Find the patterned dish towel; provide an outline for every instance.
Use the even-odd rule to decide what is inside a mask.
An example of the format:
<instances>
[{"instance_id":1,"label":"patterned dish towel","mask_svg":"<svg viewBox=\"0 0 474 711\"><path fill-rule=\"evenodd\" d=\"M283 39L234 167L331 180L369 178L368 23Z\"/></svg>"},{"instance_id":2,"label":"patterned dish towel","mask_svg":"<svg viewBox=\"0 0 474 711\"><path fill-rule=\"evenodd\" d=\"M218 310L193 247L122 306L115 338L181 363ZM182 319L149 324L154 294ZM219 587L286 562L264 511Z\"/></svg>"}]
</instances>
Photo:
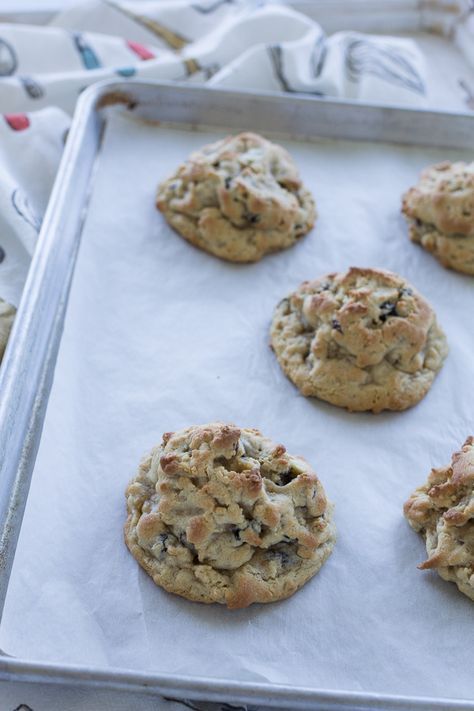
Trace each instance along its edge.
<instances>
[{"instance_id":1,"label":"patterned dish towel","mask_svg":"<svg viewBox=\"0 0 474 711\"><path fill-rule=\"evenodd\" d=\"M0 107L11 112L35 110L52 104L72 113L79 92L97 80L117 77L202 82L227 88L303 92L318 96L334 96L381 103L423 105L425 101L425 73L421 54L413 41L391 37L379 37L350 32L340 32L328 37L315 21L283 5L267 4L253 0L135 0L124 2L94 0L59 14L48 28L5 24L0 29L0 74L3 78L0 88Z\"/></svg>"}]
</instances>

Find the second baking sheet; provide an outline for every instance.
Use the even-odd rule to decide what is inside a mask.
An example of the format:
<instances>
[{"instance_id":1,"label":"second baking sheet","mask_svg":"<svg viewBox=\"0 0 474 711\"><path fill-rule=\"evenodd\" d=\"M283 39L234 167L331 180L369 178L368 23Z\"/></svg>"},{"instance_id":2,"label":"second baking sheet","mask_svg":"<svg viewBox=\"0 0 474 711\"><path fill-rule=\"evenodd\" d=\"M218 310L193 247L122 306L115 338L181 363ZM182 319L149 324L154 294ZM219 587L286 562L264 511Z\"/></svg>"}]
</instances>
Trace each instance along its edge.
<instances>
[{"instance_id":1,"label":"second baking sheet","mask_svg":"<svg viewBox=\"0 0 474 711\"><path fill-rule=\"evenodd\" d=\"M85 228L51 398L0 633L0 645L7 653L34 659L300 685L323 688L434 696L474 697L471 659L457 650L469 648L474 626L472 603L437 576L415 569L425 555L423 543L403 519L401 509L406 496L425 479L430 467L445 464L470 431L474 385L472 372L474 292L471 279L442 269L433 258L409 242L399 210L401 193L415 181L422 166L442 159L463 157L460 152L329 141L312 143L281 141L290 149L316 199L319 213L315 229L295 247L251 265L233 266L198 251L172 232L154 206L155 187L194 149L225 134L225 130L196 132L145 125L116 115L107 127ZM317 576L289 601L237 611L190 603L164 593L140 570L123 544L124 490L142 455L159 440L162 432L215 418L255 427L312 462L335 506L339 540L331 557ZM452 352L427 397L413 410L376 416L347 413L315 400L303 399L282 373L268 345L268 328L275 303L303 280L352 265L385 267L403 274L431 301L447 334Z\"/></svg>"}]
</instances>

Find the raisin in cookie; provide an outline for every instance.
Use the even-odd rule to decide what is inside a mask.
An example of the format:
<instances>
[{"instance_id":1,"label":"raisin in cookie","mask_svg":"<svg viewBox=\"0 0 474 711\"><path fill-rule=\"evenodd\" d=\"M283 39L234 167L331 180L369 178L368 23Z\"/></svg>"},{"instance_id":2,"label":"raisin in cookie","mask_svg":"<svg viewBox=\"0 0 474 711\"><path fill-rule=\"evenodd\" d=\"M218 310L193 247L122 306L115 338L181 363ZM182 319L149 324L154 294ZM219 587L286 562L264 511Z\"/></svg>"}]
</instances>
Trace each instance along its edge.
<instances>
[{"instance_id":1,"label":"raisin in cookie","mask_svg":"<svg viewBox=\"0 0 474 711\"><path fill-rule=\"evenodd\" d=\"M255 429L241 429L233 425L213 423L164 434L161 443L142 462L136 477L126 491L128 514L125 530L125 540L134 557L158 585L187 599L207 603L222 603L231 608L245 607L255 602L271 602L290 596L317 572L331 552L335 541L335 529L332 519L332 508L316 475L303 459L288 454L283 446L275 444Z\"/></svg>"},{"instance_id":2,"label":"raisin in cookie","mask_svg":"<svg viewBox=\"0 0 474 711\"><path fill-rule=\"evenodd\" d=\"M1 299L0 300L0 361L1 361L7 344L10 332L16 312L15 307Z\"/></svg>"},{"instance_id":3,"label":"raisin in cookie","mask_svg":"<svg viewBox=\"0 0 474 711\"><path fill-rule=\"evenodd\" d=\"M310 282L303 282L297 290L277 305L271 328L271 345L283 370L305 396L313 396L353 411L403 410L417 403L428 391L447 354L447 342L431 307L402 277L384 270L352 268L342 274L330 274Z\"/></svg>"},{"instance_id":4,"label":"raisin in cookie","mask_svg":"<svg viewBox=\"0 0 474 711\"><path fill-rule=\"evenodd\" d=\"M412 528L424 536L428 555L428 559L419 566L420 569L435 569L444 580L455 582L459 589L474 601L474 437L468 437L460 452L453 454L450 466L432 470L426 483L415 491L404 505L404 513Z\"/></svg>"},{"instance_id":5,"label":"raisin in cookie","mask_svg":"<svg viewBox=\"0 0 474 711\"><path fill-rule=\"evenodd\" d=\"M428 168L422 172L419 184L407 191L403 197L402 212L408 217L410 238L430 252L446 267L468 274L474 275L474 164L444 162Z\"/></svg>"},{"instance_id":6,"label":"raisin in cookie","mask_svg":"<svg viewBox=\"0 0 474 711\"><path fill-rule=\"evenodd\" d=\"M316 216L314 200L302 184L295 164L286 150L256 134L243 133L205 146L195 153L168 179L158 189L156 204L170 225L187 240L198 247L221 258L235 262L255 262L267 253L277 251L291 246L312 228Z\"/></svg>"}]
</instances>

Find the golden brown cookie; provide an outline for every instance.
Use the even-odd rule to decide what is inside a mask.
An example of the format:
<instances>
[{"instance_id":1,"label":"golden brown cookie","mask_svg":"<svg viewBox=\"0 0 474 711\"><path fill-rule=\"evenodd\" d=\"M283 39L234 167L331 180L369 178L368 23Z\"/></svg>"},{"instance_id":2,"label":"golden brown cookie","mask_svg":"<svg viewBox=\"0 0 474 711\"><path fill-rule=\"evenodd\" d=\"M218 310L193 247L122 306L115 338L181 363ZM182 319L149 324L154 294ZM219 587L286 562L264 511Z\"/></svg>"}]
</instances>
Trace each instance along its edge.
<instances>
[{"instance_id":1,"label":"golden brown cookie","mask_svg":"<svg viewBox=\"0 0 474 711\"><path fill-rule=\"evenodd\" d=\"M156 204L170 225L189 242L214 255L235 262L255 262L268 253L289 247L312 228L316 217L314 201L311 195L303 186L292 158L285 149L254 133L244 133L209 144L191 154L187 161L179 167L174 175L159 186Z\"/></svg>"},{"instance_id":2,"label":"golden brown cookie","mask_svg":"<svg viewBox=\"0 0 474 711\"><path fill-rule=\"evenodd\" d=\"M460 452L453 454L450 466L432 470L426 483L414 491L404 506L404 514L414 530L421 533L425 539L428 559L419 566L420 570L435 569L444 580L455 582L459 589L474 601L474 437L468 437Z\"/></svg>"},{"instance_id":3,"label":"golden brown cookie","mask_svg":"<svg viewBox=\"0 0 474 711\"><path fill-rule=\"evenodd\" d=\"M283 370L305 396L313 396L353 411L403 410L417 403L428 391L447 354L447 342L431 307L414 288L401 277L387 270L352 268L343 274L332 273L310 282L303 282L297 290L279 303L275 311L271 328L271 345Z\"/></svg>"},{"instance_id":4,"label":"golden brown cookie","mask_svg":"<svg viewBox=\"0 0 474 711\"><path fill-rule=\"evenodd\" d=\"M444 162L430 167L423 171L418 185L407 191L403 197L402 212L408 217L410 238L430 252L446 267L468 274L474 274L474 164Z\"/></svg>"},{"instance_id":5,"label":"golden brown cookie","mask_svg":"<svg viewBox=\"0 0 474 711\"><path fill-rule=\"evenodd\" d=\"M305 460L288 454L283 446L274 444L257 430L216 423L212 423L165 434L161 443L142 461L137 475L129 485L126 492L128 516L125 526L125 540L132 554L158 586L193 601L225 604L230 608L241 608L256 602L272 602L290 596L316 574L332 550L335 540L335 528L332 519L332 508L315 473Z\"/></svg>"}]
</instances>

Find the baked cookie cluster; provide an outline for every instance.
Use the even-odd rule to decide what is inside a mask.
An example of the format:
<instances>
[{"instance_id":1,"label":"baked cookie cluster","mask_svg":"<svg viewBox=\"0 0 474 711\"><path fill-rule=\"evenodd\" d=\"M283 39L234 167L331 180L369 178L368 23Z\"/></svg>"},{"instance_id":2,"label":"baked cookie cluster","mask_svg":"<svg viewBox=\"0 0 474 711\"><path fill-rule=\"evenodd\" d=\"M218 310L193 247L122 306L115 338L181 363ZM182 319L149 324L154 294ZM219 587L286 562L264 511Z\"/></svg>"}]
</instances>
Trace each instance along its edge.
<instances>
[{"instance_id":1,"label":"baked cookie cluster","mask_svg":"<svg viewBox=\"0 0 474 711\"><path fill-rule=\"evenodd\" d=\"M311 466L254 430L216 422L164 434L162 443L145 458L127 490L126 542L134 557L158 585L187 599L239 608L258 602L270 602L290 596L318 571L336 543L332 508ZM448 353L447 341L431 306L405 278L381 269L351 267L346 273L332 273L303 283L276 306L271 326L271 345L283 371L304 396L315 397L351 411L403 410L418 403L428 392ZM188 241L213 255L235 262L254 262L270 252L289 247L312 228L316 217L315 202L302 183L292 158L283 148L253 133L244 133L215 142L192 154L158 190L156 204L172 227ZM474 600L474 440L470 437L448 467L432 471L426 484L415 491L404 507L410 525L425 536L428 558L420 567L436 569L446 580L453 580L464 593ZM411 238L433 253L443 265L474 275L474 163L443 163L424 170L419 184L403 196L402 212L408 217Z\"/></svg>"},{"instance_id":2,"label":"baked cookie cluster","mask_svg":"<svg viewBox=\"0 0 474 711\"><path fill-rule=\"evenodd\" d=\"M415 289L401 277L384 270L351 268L344 274L329 274L313 281L303 282L297 290L279 303L275 311L271 328L271 345L283 370L304 396L313 396L353 411L403 410L417 403L428 391L447 354L447 342L431 307Z\"/></svg>"},{"instance_id":3,"label":"baked cookie cluster","mask_svg":"<svg viewBox=\"0 0 474 711\"><path fill-rule=\"evenodd\" d=\"M461 450L453 454L450 466L432 470L426 483L414 491L404 506L405 516L414 530L422 534L425 540L428 558L418 567L423 570L434 569L446 580L455 582L461 592L474 601L474 437L468 437Z\"/></svg>"},{"instance_id":4,"label":"baked cookie cluster","mask_svg":"<svg viewBox=\"0 0 474 711\"><path fill-rule=\"evenodd\" d=\"M316 217L315 203L312 196L302 183L292 158L285 149L254 133L244 133L209 144L191 154L187 161L177 169L176 173L159 187L155 203L171 226L187 240L196 246L218 257L235 262L255 262L266 254L290 247L313 227Z\"/></svg>"},{"instance_id":5,"label":"baked cookie cluster","mask_svg":"<svg viewBox=\"0 0 474 711\"><path fill-rule=\"evenodd\" d=\"M285 447L272 442L255 429L242 429L233 425L213 423L165 434L161 443L141 463L137 477L131 482L126 492L128 517L125 527L125 540L132 554L159 586L193 601L225 604L231 608L241 608L256 602L269 602L289 597L317 572L331 552L335 541L335 528L332 519L332 508L316 475L307 462L286 452Z\"/></svg>"},{"instance_id":6,"label":"baked cookie cluster","mask_svg":"<svg viewBox=\"0 0 474 711\"><path fill-rule=\"evenodd\" d=\"M444 162L425 169L422 173L418 185L408 190L403 197L402 210L408 219L410 238L430 252L446 267L474 276L474 162L467 164L463 162Z\"/></svg>"}]
</instances>

